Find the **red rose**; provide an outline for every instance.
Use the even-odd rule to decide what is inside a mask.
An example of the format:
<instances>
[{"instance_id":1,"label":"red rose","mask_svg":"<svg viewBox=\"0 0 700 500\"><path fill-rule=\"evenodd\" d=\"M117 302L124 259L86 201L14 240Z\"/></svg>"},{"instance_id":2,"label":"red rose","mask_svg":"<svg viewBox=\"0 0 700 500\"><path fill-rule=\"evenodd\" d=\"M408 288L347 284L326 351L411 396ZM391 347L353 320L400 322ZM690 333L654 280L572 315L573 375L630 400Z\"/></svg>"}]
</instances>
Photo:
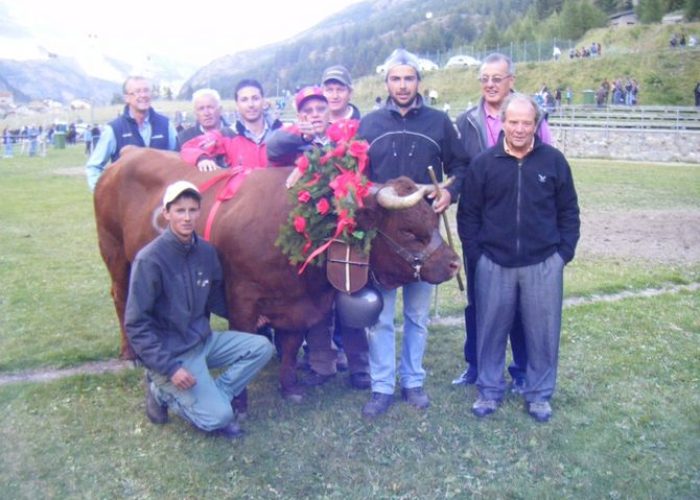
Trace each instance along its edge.
<instances>
[{"instance_id":1,"label":"red rose","mask_svg":"<svg viewBox=\"0 0 700 500\"><path fill-rule=\"evenodd\" d=\"M308 158L304 155L302 155L296 160L295 164L297 168L300 172L302 174L304 174L308 168L309 164L309 162Z\"/></svg>"},{"instance_id":2,"label":"red rose","mask_svg":"<svg viewBox=\"0 0 700 500\"><path fill-rule=\"evenodd\" d=\"M346 149L345 143L339 143L330 153L331 157L341 158L345 155Z\"/></svg>"},{"instance_id":3,"label":"red rose","mask_svg":"<svg viewBox=\"0 0 700 500\"><path fill-rule=\"evenodd\" d=\"M306 220L304 217L300 216L296 216L294 220L294 227L296 231L300 233L304 233L306 228Z\"/></svg>"},{"instance_id":4,"label":"red rose","mask_svg":"<svg viewBox=\"0 0 700 500\"><path fill-rule=\"evenodd\" d=\"M307 203L311 198L311 194L307 191L300 191L298 194L297 198L300 203Z\"/></svg>"},{"instance_id":5,"label":"red rose","mask_svg":"<svg viewBox=\"0 0 700 500\"><path fill-rule=\"evenodd\" d=\"M324 215L328 212L330 208L330 204L326 198L322 198L316 205L317 212L322 215Z\"/></svg>"}]
</instances>

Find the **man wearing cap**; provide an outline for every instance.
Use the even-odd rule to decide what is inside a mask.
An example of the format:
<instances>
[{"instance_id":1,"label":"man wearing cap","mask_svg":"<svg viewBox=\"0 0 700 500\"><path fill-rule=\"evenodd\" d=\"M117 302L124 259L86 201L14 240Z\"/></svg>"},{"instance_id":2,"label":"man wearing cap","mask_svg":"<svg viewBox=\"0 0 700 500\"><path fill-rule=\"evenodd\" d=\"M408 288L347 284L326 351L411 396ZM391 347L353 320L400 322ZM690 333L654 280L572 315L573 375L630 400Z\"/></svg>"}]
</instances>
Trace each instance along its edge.
<instances>
[{"instance_id":1,"label":"man wearing cap","mask_svg":"<svg viewBox=\"0 0 700 500\"><path fill-rule=\"evenodd\" d=\"M508 56L498 53L492 53L485 58L481 66L478 79L480 83L482 95L477 104L457 117L456 124L464 146L470 158L474 158L481 152L495 145L498 140L502 127L500 116L500 108L507 97L513 93L515 77L515 66ZM451 382L455 384L475 384L477 377L477 357L476 296L474 287L476 263L468 260L465 252L464 256L467 278L467 289L468 305L465 309L465 325L466 333L464 347L464 353L467 369ZM511 391L521 393L524 384L527 359L523 329L518 309L510 333L510 339L512 354L512 362L508 368L512 381ZM537 136L546 144L552 144L552 134L542 113L536 126ZM462 247L466 248L469 242L462 241Z\"/></svg>"},{"instance_id":2,"label":"man wearing cap","mask_svg":"<svg viewBox=\"0 0 700 500\"><path fill-rule=\"evenodd\" d=\"M177 181L166 188L162 204L162 215L168 224L163 233L138 252L132 266L125 316L125 329L132 348L147 369L146 414L155 425L167 423L169 407L200 430L230 438L239 437L242 432L235 417L232 401L271 357L274 349L266 337L235 331L212 332L210 325L210 312L228 318L222 270L215 248L195 234L194 228L200 213L201 196L196 186L186 181ZM209 369L220 369L218 377L212 378Z\"/></svg>"},{"instance_id":3,"label":"man wearing cap","mask_svg":"<svg viewBox=\"0 0 700 500\"><path fill-rule=\"evenodd\" d=\"M321 82L322 84L323 92L328 102L330 113L330 123L343 119L354 119L359 120L361 116L358 108L350 103L352 92L352 80L348 70L343 65L337 65L327 68L323 73Z\"/></svg>"},{"instance_id":4,"label":"man wearing cap","mask_svg":"<svg viewBox=\"0 0 700 500\"><path fill-rule=\"evenodd\" d=\"M385 82L389 96L384 108L371 112L361 120L358 135L369 142L369 176L372 181L382 183L402 175L407 176L418 183L431 184L431 178L427 166L433 166L439 180L444 174L455 177L455 182L432 201L435 213L441 213L457 198L468 161L466 154L449 117L443 112L427 106L419 92L420 75L418 57L402 49L396 49L384 64L387 69ZM430 403L423 387L426 374L422 362L428 334L427 327L431 297L435 286L423 281L416 281L403 287L404 331L402 352L398 372L402 396L409 404L419 409L426 409ZM392 403L396 382L395 337L394 317L397 290L382 289L384 308L377 323L368 333L372 397L363 409L363 416L370 418L386 413Z\"/></svg>"},{"instance_id":5,"label":"man wearing cap","mask_svg":"<svg viewBox=\"0 0 700 500\"><path fill-rule=\"evenodd\" d=\"M326 133L329 126L330 112L327 100L320 86L307 86L299 90L295 96L295 103L297 111L297 120L294 124L275 130L269 137L267 147L268 158L272 166L293 166L297 158L312 148L320 148L330 143ZM310 373L301 381L306 385L321 385L334 377L337 371L337 351L331 343L330 318L315 326L306 333L305 338L309 351ZM287 187L291 187L298 178L296 169L287 180Z\"/></svg>"},{"instance_id":6,"label":"man wearing cap","mask_svg":"<svg viewBox=\"0 0 700 500\"><path fill-rule=\"evenodd\" d=\"M297 111L297 120L294 124L275 130L269 137L267 147L268 160L273 166L291 166L301 154L314 147L322 147L329 143L326 133L330 123L330 112L328 101L320 87L316 86L306 86L299 90L295 96L295 104Z\"/></svg>"},{"instance_id":7,"label":"man wearing cap","mask_svg":"<svg viewBox=\"0 0 700 500\"><path fill-rule=\"evenodd\" d=\"M149 80L141 76L129 76L123 84L124 99L126 103L123 114L105 126L100 138L86 164L86 175L89 188L93 191L98 180L110 160L114 162L118 159L122 148L127 145L131 145L166 150L175 150L177 142L177 133L172 123L167 117L155 112L151 106L151 85Z\"/></svg>"},{"instance_id":8,"label":"man wearing cap","mask_svg":"<svg viewBox=\"0 0 700 500\"><path fill-rule=\"evenodd\" d=\"M370 383L368 360L368 347L364 329L355 329L343 326L338 315L335 313L333 340L337 348L337 370L349 370L351 386L358 389L369 389ZM361 116L359 109L350 102L352 94L352 81L349 71L343 65L333 65L324 70L321 81L324 94L328 101L330 112L330 123L345 119L360 120Z\"/></svg>"}]
</instances>

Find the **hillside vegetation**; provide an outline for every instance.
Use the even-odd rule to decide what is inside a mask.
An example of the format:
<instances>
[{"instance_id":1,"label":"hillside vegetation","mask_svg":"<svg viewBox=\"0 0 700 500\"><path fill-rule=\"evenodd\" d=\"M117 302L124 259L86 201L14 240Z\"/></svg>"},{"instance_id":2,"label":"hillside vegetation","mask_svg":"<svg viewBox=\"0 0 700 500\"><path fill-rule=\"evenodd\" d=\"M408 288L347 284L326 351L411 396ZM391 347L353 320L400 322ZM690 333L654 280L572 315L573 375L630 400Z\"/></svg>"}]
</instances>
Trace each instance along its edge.
<instances>
[{"instance_id":1,"label":"hillside vegetation","mask_svg":"<svg viewBox=\"0 0 700 500\"><path fill-rule=\"evenodd\" d=\"M687 33L700 33L700 23L689 23L681 25L640 25L625 27L615 27L589 30L576 46L589 46L594 40L602 44L603 57L570 60L565 50L560 61L516 64L516 88L522 92L534 93L545 83L551 88L571 86L574 93L574 104L582 104L584 90L596 90L605 77L610 81L628 76L637 80L640 86L639 105L693 105L693 90L700 77L700 48L670 49L668 41L673 33L683 31ZM424 93L433 88L439 91L438 108L447 101L454 112L479 99L480 87L476 80L478 68L442 70L425 74L421 85ZM355 88L354 99L363 110L371 109L375 97L386 95L383 78L379 74L357 80Z\"/></svg>"}]
</instances>

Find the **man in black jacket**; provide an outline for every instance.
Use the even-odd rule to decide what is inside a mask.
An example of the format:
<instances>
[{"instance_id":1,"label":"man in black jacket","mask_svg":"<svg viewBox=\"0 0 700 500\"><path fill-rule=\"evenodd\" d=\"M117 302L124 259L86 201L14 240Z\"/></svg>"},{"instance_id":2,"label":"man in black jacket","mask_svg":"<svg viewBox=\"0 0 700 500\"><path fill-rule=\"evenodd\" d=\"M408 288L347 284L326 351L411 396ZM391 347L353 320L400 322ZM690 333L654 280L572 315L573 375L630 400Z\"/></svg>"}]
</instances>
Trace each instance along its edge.
<instances>
[{"instance_id":1,"label":"man in black jacket","mask_svg":"<svg viewBox=\"0 0 700 500\"><path fill-rule=\"evenodd\" d=\"M478 79L480 83L482 95L477 104L458 116L456 122L457 128L468 156L473 159L482 151L495 145L501 131L500 109L506 98L514 91L515 73L515 65L508 56L498 53L492 53L485 58L481 66ZM467 278L467 291L468 305L465 310L465 321L466 333L464 347L464 356L468 367L461 375L452 381L453 384L475 384L477 376L477 366L476 347L478 335L476 324L476 299L474 291L474 278L475 262L470 262L465 256L465 266ZM518 393L522 390L527 359L520 315L518 310L510 333L512 361L508 369L513 381L512 391ZM544 143L552 144L552 135L543 114L536 125L536 134Z\"/></svg>"},{"instance_id":2,"label":"man in black jacket","mask_svg":"<svg viewBox=\"0 0 700 500\"><path fill-rule=\"evenodd\" d=\"M456 181L432 204L436 213L444 212L457 199L468 160L452 122L446 114L424 104L422 96L418 92L420 80L419 63L416 56L402 49L396 49L386 61L386 86L389 96L385 107L369 113L361 120L358 135L369 142L369 162L368 175L373 182L384 182L405 175L418 183L431 184L428 166L433 166L439 179L444 175L454 176ZM404 323L403 346L398 372L402 396L409 404L419 409L426 409L431 403L422 386L426 375L422 362L428 335L427 326L431 297L435 286L420 280L403 286ZM384 307L378 322L368 333L372 397L363 409L363 416L371 418L385 413L392 403L396 381L395 340L394 315L397 291L382 288Z\"/></svg>"},{"instance_id":3,"label":"man in black jacket","mask_svg":"<svg viewBox=\"0 0 700 500\"><path fill-rule=\"evenodd\" d=\"M222 269L214 247L197 237L193 229L199 215L201 197L195 185L185 181L178 181L167 187L163 200L163 216L169 224L166 230L138 253L132 267L125 316L125 328L131 346L147 370L146 412L149 419L156 424L167 423L167 408L171 408L199 429L232 438L240 436L242 432L235 418L231 400L243 391L248 383L270 358L274 350L266 337L236 331L212 332L209 321L211 312L228 318ZM209 371L213 368L223 369L214 379Z\"/></svg>"},{"instance_id":4,"label":"man in black jacket","mask_svg":"<svg viewBox=\"0 0 700 500\"><path fill-rule=\"evenodd\" d=\"M536 137L535 132L541 110L531 97L515 93L507 97L501 109L502 132L496 144L474 159L467 174L457 216L459 233L468 259L476 264L475 276L478 376L476 384L480 395L472 408L473 414L482 417L495 411L503 397L506 385L503 375L507 339L518 303L521 313L528 357L523 393L530 415L538 421L548 421L552 413L549 401L555 390L561 324L564 265L573 259L580 232L579 208L570 167L562 154Z\"/></svg>"}]
</instances>

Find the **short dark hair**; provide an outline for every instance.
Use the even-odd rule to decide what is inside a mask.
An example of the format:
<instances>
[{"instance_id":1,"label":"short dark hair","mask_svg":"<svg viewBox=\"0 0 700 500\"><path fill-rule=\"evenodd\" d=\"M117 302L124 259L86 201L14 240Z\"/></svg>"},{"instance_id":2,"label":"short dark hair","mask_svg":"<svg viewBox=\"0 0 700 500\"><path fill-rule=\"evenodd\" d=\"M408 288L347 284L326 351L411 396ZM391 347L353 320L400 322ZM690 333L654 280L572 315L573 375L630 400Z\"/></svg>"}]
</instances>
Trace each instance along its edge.
<instances>
[{"instance_id":1,"label":"short dark hair","mask_svg":"<svg viewBox=\"0 0 700 500\"><path fill-rule=\"evenodd\" d=\"M262 86L260 82L254 79L241 79L237 84L234 90L234 99L237 100L238 92L242 89L246 87L252 87L257 88L260 92L261 96L264 97L264 91Z\"/></svg>"}]
</instances>

